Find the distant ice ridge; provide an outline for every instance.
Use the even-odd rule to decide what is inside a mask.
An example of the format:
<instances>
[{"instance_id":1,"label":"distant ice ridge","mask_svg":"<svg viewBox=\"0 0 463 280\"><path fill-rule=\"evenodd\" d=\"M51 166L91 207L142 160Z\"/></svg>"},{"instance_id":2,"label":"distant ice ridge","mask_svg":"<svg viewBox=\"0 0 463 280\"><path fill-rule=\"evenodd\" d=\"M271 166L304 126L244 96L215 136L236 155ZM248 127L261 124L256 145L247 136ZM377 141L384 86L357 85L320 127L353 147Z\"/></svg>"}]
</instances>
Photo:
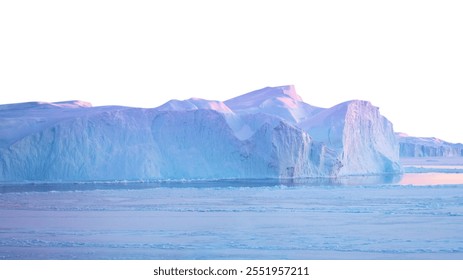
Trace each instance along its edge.
<instances>
[{"instance_id":1,"label":"distant ice ridge","mask_svg":"<svg viewBox=\"0 0 463 280\"><path fill-rule=\"evenodd\" d=\"M365 101L353 100L326 109L305 104L292 86L281 86L264 88L223 102L192 98L184 101L172 100L157 108L151 109L132 108L116 106L94 107L87 103L78 101L54 103L29 103L0 105L0 181L63 181L185 179L273 178L333 177L348 175L394 173L401 172L399 161L399 147L391 123L379 113L378 108Z\"/></svg>"},{"instance_id":2,"label":"distant ice ridge","mask_svg":"<svg viewBox=\"0 0 463 280\"><path fill-rule=\"evenodd\" d=\"M396 133L398 140L400 144L400 156L403 157L463 157L463 144L457 143L450 143L434 137L413 137L408 135L404 133Z\"/></svg>"}]
</instances>

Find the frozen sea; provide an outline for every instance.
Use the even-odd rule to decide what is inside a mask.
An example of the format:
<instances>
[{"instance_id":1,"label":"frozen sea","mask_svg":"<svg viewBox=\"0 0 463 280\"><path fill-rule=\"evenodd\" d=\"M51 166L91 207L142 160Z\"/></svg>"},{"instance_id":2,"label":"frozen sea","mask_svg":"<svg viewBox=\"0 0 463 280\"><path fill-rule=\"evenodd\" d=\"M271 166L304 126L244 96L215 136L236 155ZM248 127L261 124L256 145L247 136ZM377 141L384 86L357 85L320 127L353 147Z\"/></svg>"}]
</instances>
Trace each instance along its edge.
<instances>
[{"instance_id":1,"label":"frozen sea","mask_svg":"<svg viewBox=\"0 0 463 280\"><path fill-rule=\"evenodd\" d=\"M405 168L420 171L399 176L379 177L354 177L337 180L300 180L286 181L264 180L129 183L32 184L0 184L0 259L329 259L463 259L463 173L449 171L448 167L430 161L427 166L410 163ZM452 169L463 169L463 165L452 165Z\"/></svg>"}]
</instances>

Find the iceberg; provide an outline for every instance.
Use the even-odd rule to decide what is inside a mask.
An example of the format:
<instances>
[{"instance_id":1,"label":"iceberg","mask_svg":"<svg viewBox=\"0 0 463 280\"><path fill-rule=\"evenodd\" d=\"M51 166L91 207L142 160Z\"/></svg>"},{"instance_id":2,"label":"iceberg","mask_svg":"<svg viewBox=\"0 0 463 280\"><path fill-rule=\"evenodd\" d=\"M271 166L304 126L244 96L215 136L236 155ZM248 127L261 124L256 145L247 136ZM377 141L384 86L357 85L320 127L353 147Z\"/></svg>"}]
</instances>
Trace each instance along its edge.
<instances>
[{"instance_id":1,"label":"iceberg","mask_svg":"<svg viewBox=\"0 0 463 280\"><path fill-rule=\"evenodd\" d=\"M315 140L323 142L330 148L336 151L338 161L342 164L337 175L356 175L390 173L397 173L401 172L401 167L399 161L398 143L395 137L392 123L379 113L379 109L367 101L354 100L339 104L331 108L323 110L312 118L300 124Z\"/></svg>"},{"instance_id":2,"label":"iceberg","mask_svg":"<svg viewBox=\"0 0 463 280\"><path fill-rule=\"evenodd\" d=\"M459 143L450 143L435 137L416 137L410 136L404 133L396 133L400 146L400 156L413 158L414 157L463 157L463 144Z\"/></svg>"},{"instance_id":3,"label":"iceberg","mask_svg":"<svg viewBox=\"0 0 463 280\"><path fill-rule=\"evenodd\" d=\"M0 105L0 181L72 181L217 179L333 177L351 175L394 173L401 172L399 161L399 145L391 123L379 113L379 109L366 101L349 101L330 108L321 108L304 103L292 85L260 89L223 102L196 98L185 100L172 100L156 108L134 108L119 106L107 106L93 107L88 103L80 101L70 101L53 103L39 102Z\"/></svg>"}]
</instances>

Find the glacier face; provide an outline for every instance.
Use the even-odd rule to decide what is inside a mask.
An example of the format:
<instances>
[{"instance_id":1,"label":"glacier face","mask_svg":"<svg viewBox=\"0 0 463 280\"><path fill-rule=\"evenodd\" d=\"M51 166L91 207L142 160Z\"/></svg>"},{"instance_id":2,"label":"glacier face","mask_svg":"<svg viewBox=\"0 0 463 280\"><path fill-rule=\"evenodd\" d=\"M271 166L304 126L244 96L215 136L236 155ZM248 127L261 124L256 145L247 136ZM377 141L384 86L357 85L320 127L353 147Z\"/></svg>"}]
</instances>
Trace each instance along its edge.
<instances>
[{"instance_id":1,"label":"glacier face","mask_svg":"<svg viewBox=\"0 0 463 280\"><path fill-rule=\"evenodd\" d=\"M437 138L431 137L413 137L403 133L396 133L399 142L400 148L400 156L403 157L463 157L463 144L457 143L456 144L447 142Z\"/></svg>"},{"instance_id":2,"label":"glacier face","mask_svg":"<svg viewBox=\"0 0 463 280\"><path fill-rule=\"evenodd\" d=\"M340 173L341 175L377 173L379 171L387 173L394 173L400 170L399 157L397 150L397 144L392 125L387 119L380 115L378 108L365 101L352 101L347 104L346 114L344 116L344 124L342 136L342 156L340 160L343 164L343 168Z\"/></svg>"},{"instance_id":3,"label":"glacier face","mask_svg":"<svg viewBox=\"0 0 463 280\"><path fill-rule=\"evenodd\" d=\"M391 123L379 114L379 110L366 101L350 101L325 109L305 104L292 86L264 88L223 102L193 98L184 101L172 100L157 108L146 109L115 106L93 107L88 103L77 101L54 103L29 103L0 105L0 181L75 181L120 180L260 178L326 177L348 175L392 173L401 172L398 160L398 145Z\"/></svg>"}]
</instances>

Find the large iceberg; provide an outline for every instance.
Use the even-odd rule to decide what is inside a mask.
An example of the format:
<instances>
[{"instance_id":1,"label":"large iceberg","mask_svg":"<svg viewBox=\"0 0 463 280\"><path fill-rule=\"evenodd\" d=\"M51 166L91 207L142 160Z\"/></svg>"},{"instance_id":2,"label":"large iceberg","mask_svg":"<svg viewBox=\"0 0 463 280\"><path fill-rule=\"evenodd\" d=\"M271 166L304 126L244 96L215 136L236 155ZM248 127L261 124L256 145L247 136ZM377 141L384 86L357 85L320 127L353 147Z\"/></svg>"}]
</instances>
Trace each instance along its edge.
<instances>
[{"instance_id":1,"label":"large iceberg","mask_svg":"<svg viewBox=\"0 0 463 280\"><path fill-rule=\"evenodd\" d=\"M326 109L305 104L292 86L264 88L223 102L194 98L182 101L172 100L157 108L147 109L116 106L93 107L88 103L76 101L54 103L36 102L0 105L0 181L66 181L208 179L332 177L347 175L394 173L400 172L399 147L391 123L379 113L379 109L364 101L350 101Z\"/></svg>"}]
</instances>

